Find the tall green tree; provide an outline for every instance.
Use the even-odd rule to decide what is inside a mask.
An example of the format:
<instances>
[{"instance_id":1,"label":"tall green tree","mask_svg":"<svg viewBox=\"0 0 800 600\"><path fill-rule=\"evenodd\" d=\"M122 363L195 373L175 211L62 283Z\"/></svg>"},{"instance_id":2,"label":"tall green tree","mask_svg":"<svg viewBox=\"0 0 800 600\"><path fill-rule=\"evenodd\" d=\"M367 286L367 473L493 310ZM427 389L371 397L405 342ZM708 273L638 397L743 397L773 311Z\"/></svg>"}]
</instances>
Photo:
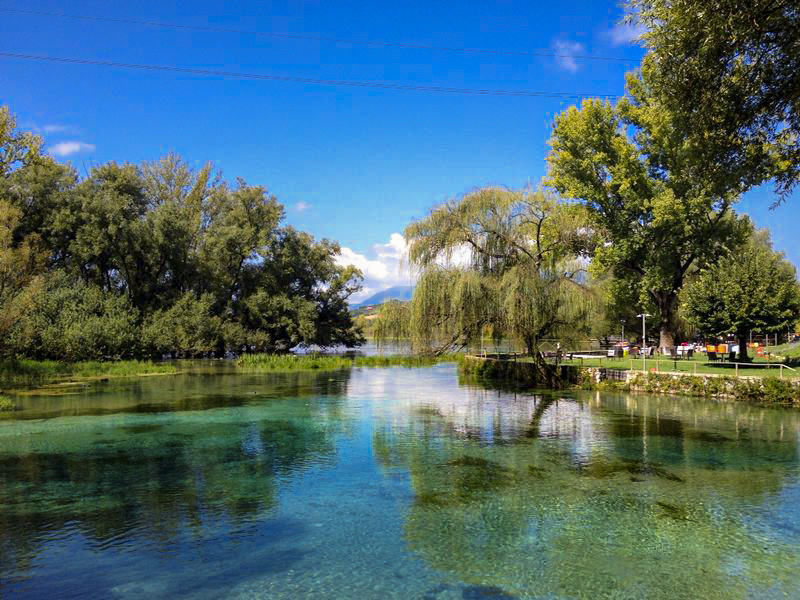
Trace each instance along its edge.
<instances>
[{"instance_id":1,"label":"tall green tree","mask_svg":"<svg viewBox=\"0 0 800 600\"><path fill-rule=\"evenodd\" d=\"M800 289L795 268L782 254L773 251L767 231L755 233L741 252L729 254L702 271L694 282L687 286L685 293L684 308L688 319L702 332L716 336L734 335L738 338L740 360L748 361L747 344L750 331L765 334L788 331L796 324L800 309Z\"/></svg>"},{"instance_id":2,"label":"tall green tree","mask_svg":"<svg viewBox=\"0 0 800 600\"><path fill-rule=\"evenodd\" d=\"M8 109L0 111L0 343L3 353L54 358L88 358L170 353L189 355L253 348L285 352L297 345L357 345L364 340L348 311L347 298L359 289L361 277L357 269L337 265L338 244L316 239L283 224L284 209L266 188L241 181L226 182L210 163L196 170L175 154L140 165L110 163L96 166L80 181L73 170L42 154L40 138L18 130ZM108 332L116 332L122 344L115 345Z\"/></svg>"},{"instance_id":3,"label":"tall green tree","mask_svg":"<svg viewBox=\"0 0 800 600\"><path fill-rule=\"evenodd\" d=\"M641 78L672 116L673 122L686 136L686 143L696 154L704 178L724 187L736 184L746 188L774 178L782 198L800 181L800 11L795 0L628 0L629 15L647 28L642 40L649 49L641 67Z\"/></svg>"},{"instance_id":4,"label":"tall green tree","mask_svg":"<svg viewBox=\"0 0 800 600\"><path fill-rule=\"evenodd\" d=\"M585 215L582 206L558 201L542 192L519 191L496 187L475 190L434 208L427 217L409 225L404 233L409 245L409 260L420 272L410 306L404 314L391 313L406 310L397 304L388 304L376 327L378 337L409 337L416 350L440 352L463 346L478 339L488 330L496 337L509 336L519 341L529 353L541 359L540 344L543 339L571 334L585 325L589 295L583 283L584 265L579 261L586 243L584 236Z\"/></svg>"},{"instance_id":5,"label":"tall green tree","mask_svg":"<svg viewBox=\"0 0 800 600\"><path fill-rule=\"evenodd\" d=\"M13 243L13 235L20 223L21 212L0 198L0 357L12 353L11 334L33 309L36 297L41 293L43 285L43 277L46 254L39 248L38 237L31 235L16 244Z\"/></svg>"},{"instance_id":6,"label":"tall green tree","mask_svg":"<svg viewBox=\"0 0 800 600\"><path fill-rule=\"evenodd\" d=\"M338 244L326 240L316 241L312 236L289 227L283 227L276 231L267 244L259 250L259 259L245 265L244 284L235 310L245 328L260 335L256 344L265 350L279 352L286 351L297 345L327 347L341 345L349 347L360 345L364 340L347 307L347 298L360 289L361 275L357 268L335 264L340 250Z\"/></svg>"},{"instance_id":7,"label":"tall green tree","mask_svg":"<svg viewBox=\"0 0 800 600\"><path fill-rule=\"evenodd\" d=\"M609 272L624 283L619 289L636 288L640 307L652 306L656 313L661 348L674 346L679 294L687 275L739 243L745 233L733 216L732 207L738 196L728 189L719 190L694 169L696 156L693 148L685 145L682 133L674 127L670 116L634 77L629 82L631 95L616 106L598 99L586 99L580 107L571 107L556 118L551 142L549 182L561 195L581 200L589 211L593 230L599 240L594 247L593 269Z\"/></svg>"}]
</instances>

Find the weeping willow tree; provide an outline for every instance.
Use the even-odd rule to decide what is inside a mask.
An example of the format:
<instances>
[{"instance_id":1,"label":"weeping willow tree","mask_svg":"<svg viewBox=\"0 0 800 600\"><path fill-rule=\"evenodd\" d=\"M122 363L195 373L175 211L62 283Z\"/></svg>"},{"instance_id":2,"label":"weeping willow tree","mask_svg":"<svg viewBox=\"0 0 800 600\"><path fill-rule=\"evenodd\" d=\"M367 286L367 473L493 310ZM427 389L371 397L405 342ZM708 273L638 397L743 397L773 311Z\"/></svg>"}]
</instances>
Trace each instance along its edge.
<instances>
[{"instance_id":1,"label":"weeping willow tree","mask_svg":"<svg viewBox=\"0 0 800 600\"><path fill-rule=\"evenodd\" d=\"M403 233L409 246L409 262L418 272L418 281L410 304L390 303L384 306L375 328L375 335L379 342L406 338L415 352L440 353L465 347L479 340L487 332L497 340L507 337L521 343L542 368L546 368L540 350L542 340L555 337L564 339L586 331L586 318L594 298L585 283L585 255L590 236L582 206L557 200L542 191L514 190L498 187L489 187L476 190L436 207L424 218L409 225Z\"/></svg>"}]
</instances>

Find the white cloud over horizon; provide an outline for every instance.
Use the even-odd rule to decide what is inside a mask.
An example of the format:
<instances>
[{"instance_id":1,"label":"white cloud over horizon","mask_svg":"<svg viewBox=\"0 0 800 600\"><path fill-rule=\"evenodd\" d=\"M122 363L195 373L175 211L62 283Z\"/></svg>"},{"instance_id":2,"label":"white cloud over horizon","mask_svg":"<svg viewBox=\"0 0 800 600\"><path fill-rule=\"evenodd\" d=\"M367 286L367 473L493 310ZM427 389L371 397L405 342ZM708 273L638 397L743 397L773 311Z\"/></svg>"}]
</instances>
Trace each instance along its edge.
<instances>
[{"instance_id":1,"label":"white cloud over horizon","mask_svg":"<svg viewBox=\"0 0 800 600\"><path fill-rule=\"evenodd\" d=\"M307 211L312 208L312 204L302 201L300 201L294 204L294 210L297 212L302 213Z\"/></svg>"},{"instance_id":2,"label":"white cloud over horizon","mask_svg":"<svg viewBox=\"0 0 800 600\"><path fill-rule=\"evenodd\" d=\"M408 249L404 237L399 233L392 233L387 244L373 244L368 255L358 253L347 247L342 247L339 255L336 259L337 265L352 265L360 269L363 275L363 290L349 298L351 302L360 302L373 294L389 287L401 285L413 285L414 279L408 267Z\"/></svg>"},{"instance_id":3,"label":"white cloud over horizon","mask_svg":"<svg viewBox=\"0 0 800 600\"><path fill-rule=\"evenodd\" d=\"M370 249L369 256L358 253L347 247L342 247L336 261L340 266L352 265L360 269L364 277L362 291L350 297L350 302L357 303L378 292L394 286L414 286L418 275L408 262L408 246L401 233L392 233L387 244L374 244ZM465 267L471 263L471 249L465 244L455 249L449 256L442 256L435 262L444 267Z\"/></svg>"},{"instance_id":4,"label":"white cloud over horizon","mask_svg":"<svg viewBox=\"0 0 800 600\"><path fill-rule=\"evenodd\" d=\"M574 72L578 70L579 66L575 59L577 55L581 54L586 50L582 43L570 41L571 40L556 39L553 44L554 49L557 54L556 61L561 68L570 72Z\"/></svg>"},{"instance_id":5,"label":"white cloud over horizon","mask_svg":"<svg viewBox=\"0 0 800 600\"><path fill-rule=\"evenodd\" d=\"M63 141L55 144L50 147L50 153L55 156L64 157L70 156L74 154L85 152L92 152L96 149L95 145L79 141Z\"/></svg>"}]
</instances>

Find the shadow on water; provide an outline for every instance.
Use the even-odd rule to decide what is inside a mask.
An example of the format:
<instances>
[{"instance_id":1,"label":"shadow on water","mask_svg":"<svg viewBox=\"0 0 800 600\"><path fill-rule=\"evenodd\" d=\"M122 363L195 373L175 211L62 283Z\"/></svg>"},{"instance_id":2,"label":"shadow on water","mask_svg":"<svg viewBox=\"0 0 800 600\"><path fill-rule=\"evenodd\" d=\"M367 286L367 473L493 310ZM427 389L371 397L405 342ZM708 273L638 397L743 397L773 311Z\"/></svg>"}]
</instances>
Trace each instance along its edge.
<instances>
[{"instance_id":1,"label":"shadow on water","mask_svg":"<svg viewBox=\"0 0 800 600\"><path fill-rule=\"evenodd\" d=\"M463 600L513 600L517 597L507 593L499 587L492 586L474 585L459 586L448 584L440 584L428 590L423 596L423 600L439 600L442 598L453 598L455 594Z\"/></svg>"},{"instance_id":2,"label":"shadow on water","mask_svg":"<svg viewBox=\"0 0 800 600\"><path fill-rule=\"evenodd\" d=\"M228 365L218 366L212 370L207 364L198 372L191 372L172 376L94 381L69 388L71 393L53 395L50 388L35 389L12 397L16 409L11 413L0 413L2 420L37 419L70 416L97 416L132 413L149 414L168 412L197 411L228 407L239 407L287 397L342 396L346 394L351 373L346 370L329 372L303 371L251 374L242 375Z\"/></svg>"}]
</instances>

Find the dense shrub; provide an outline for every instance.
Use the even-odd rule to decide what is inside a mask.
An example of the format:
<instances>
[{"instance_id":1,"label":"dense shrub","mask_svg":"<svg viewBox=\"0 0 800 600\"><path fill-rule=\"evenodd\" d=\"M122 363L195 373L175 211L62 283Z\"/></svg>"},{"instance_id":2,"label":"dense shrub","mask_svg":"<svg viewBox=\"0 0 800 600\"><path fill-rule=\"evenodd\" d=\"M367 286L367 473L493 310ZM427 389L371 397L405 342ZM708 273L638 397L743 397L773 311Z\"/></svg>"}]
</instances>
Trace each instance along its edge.
<instances>
[{"instance_id":1,"label":"dense shrub","mask_svg":"<svg viewBox=\"0 0 800 600\"><path fill-rule=\"evenodd\" d=\"M10 397L0 394L0 412L10 412L14 410L14 406Z\"/></svg>"},{"instance_id":2,"label":"dense shrub","mask_svg":"<svg viewBox=\"0 0 800 600\"><path fill-rule=\"evenodd\" d=\"M198 298L191 292L187 292L168 309L157 310L146 319L142 332L143 347L152 355L159 355L173 352L185 356L197 356L219 348L222 332L221 319L212 313L213 297L209 294L205 294Z\"/></svg>"},{"instance_id":3,"label":"dense shrub","mask_svg":"<svg viewBox=\"0 0 800 600\"><path fill-rule=\"evenodd\" d=\"M97 286L73 279L61 272L49 277L43 292L35 298L33 308L15 327L10 336L12 348L15 354L41 359L54 359L70 361L85 359L114 359L136 356L140 349L140 328L138 324L138 312L124 296L105 291Z\"/></svg>"}]
</instances>

